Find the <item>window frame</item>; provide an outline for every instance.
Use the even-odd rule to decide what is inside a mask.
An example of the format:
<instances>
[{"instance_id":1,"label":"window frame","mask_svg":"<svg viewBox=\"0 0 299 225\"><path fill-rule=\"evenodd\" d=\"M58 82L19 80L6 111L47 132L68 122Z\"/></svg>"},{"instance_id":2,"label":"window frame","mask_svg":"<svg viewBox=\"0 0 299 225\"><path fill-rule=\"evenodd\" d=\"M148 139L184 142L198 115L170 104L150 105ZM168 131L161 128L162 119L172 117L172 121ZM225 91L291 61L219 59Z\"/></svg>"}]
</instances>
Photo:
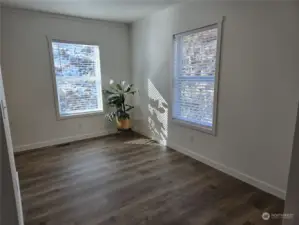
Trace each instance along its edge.
<instances>
[{"instance_id":1,"label":"window frame","mask_svg":"<svg viewBox=\"0 0 299 225\"><path fill-rule=\"evenodd\" d=\"M54 61L53 51L52 42L66 43L71 44L86 45L97 46L99 49L99 59L101 64L101 60L100 47L98 44L88 43L80 41L78 41L68 40L68 41L47 36L48 45L48 49L50 56L50 64L51 68L52 80L54 98L54 102L56 114L56 120L72 119L70 118L86 117L102 115L105 113L103 97L102 92L100 98L102 98L102 103L103 105L102 110L92 111L84 113L73 114L69 115L62 115L60 114L59 105L59 101L57 89L57 82L55 70ZM100 90L102 91L102 86L103 81L102 76L102 72L100 75L101 84L100 82ZM101 71L102 66L100 64L100 73Z\"/></svg>"},{"instance_id":2,"label":"window frame","mask_svg":"<svg viewBox=\"0 0 299 225\"><path fill-rule=\"evenodd\" d=\"M176 33L172 35L172 62L171 91L171 122L180 126L203 132L211 135L216 136L217 125L218 103L218 98L220 77L219 76L220 71L221 53L222 33L222 29L224 18L223 16L219 21L193 29L189 29L185 31ZM174 100L175 90L175 83L176 75L177 71L175 63L177 57L177 53L176 48L177 48L176 41L176 37L191 34L197 32L208 30L213 28L217 28L217 41L216 56L216 60L215 67L216 65L215 74L214 88L213 111L213 123L212 127L205 126L175 118L173 114L175 104Z\"/></svg>"}]
</instances>

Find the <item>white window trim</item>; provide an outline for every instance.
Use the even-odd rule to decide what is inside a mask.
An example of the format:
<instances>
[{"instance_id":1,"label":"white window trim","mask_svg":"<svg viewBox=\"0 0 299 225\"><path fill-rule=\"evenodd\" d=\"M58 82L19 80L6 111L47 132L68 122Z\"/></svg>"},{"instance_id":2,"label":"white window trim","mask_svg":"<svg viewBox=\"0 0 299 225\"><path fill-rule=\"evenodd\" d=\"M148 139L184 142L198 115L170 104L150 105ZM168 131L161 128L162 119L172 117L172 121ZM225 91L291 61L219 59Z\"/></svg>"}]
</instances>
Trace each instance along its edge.
<instances>
[{"instance_id":1,"label":"white window trim","mask_svg":"<svg viewBox=\"0 0 299 225\"><path fill-rule=\"evenodd\" d=\"M49 54L50 56L50 63L52 76L52 80L54 99L55 109L56 115L56 119L59 120L69 119L73 118L86 117L102 115L104 114L104 104L103 105L103 110L99 110L91 111L84 113L68 115L60 115L58 95L56 81L56 76L54 64L53 50L52 46L52 42L71 43L77 44L88 45L98 46L100 50L100 48L98 44L86 43L78 41L74 41L70 40L67 41L59 39L53 38L47 36ZM102 89L102 76L101 79L101 83L100 92ZM102 100L103 104L103 95L101 95ZM100 59L100 54L99 57Z\"/></svg>"},{"instance_id":2,"label":"white window trim","mask_svg":"<svg viewBox=\"0 0 299 225\"><path fill-rule=\"evenodd\" d=\"M173 33L172 39L173 43L172 48L172 62L171 67L172 65L171 88L171 103L172 103L170 108L171 122L180 126L186 127L191 129L200 131L211 135L216 136L217 125L218 103L218 95L219 83L220 79L219 76L221 56L222 31L223 22L224 20L224 16L217 22L211 23L207 25L203 26L199 28L192 29L174 34ZM216 64L214 92L213 109L213 124L212 128L205 126L185 121L177 119L173 117L174 91L175 84L174 82L176 69L174 63L176 59L176 54L175 47L176 49L175 37L181 35L185 35L189 33L193 33L195 31L203 31L211 28L218 28L217 37L217 43L216 60Z\"/></svg>"}]
</instances>

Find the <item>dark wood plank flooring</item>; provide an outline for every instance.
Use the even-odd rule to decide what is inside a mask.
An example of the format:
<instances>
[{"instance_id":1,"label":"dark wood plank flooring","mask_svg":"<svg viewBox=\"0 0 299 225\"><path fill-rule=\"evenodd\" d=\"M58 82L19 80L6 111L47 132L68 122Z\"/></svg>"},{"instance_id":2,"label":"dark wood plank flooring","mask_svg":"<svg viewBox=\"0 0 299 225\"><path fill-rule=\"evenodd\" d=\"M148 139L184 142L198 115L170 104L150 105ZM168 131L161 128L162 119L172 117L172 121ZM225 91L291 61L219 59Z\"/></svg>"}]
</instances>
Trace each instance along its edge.
<instances>
[{"instance_id":1,"label":"dark wood plank flooring","mask_svg":"<svg viewBox=\"0 0 299 225\"><path fill-rule=\"evenodd\" d=\"M25 225L145 225L261 225L268 224L275 225L282 224L280 220L263 221L261 215L263 211L281 213L283 209L283 201L227 175L168 148L159 145L135 133L110 136L103 138L73 143L65 146L47 148L20 154L15 157L19 174L25 221Z\"/></svg>"}]
</instances>

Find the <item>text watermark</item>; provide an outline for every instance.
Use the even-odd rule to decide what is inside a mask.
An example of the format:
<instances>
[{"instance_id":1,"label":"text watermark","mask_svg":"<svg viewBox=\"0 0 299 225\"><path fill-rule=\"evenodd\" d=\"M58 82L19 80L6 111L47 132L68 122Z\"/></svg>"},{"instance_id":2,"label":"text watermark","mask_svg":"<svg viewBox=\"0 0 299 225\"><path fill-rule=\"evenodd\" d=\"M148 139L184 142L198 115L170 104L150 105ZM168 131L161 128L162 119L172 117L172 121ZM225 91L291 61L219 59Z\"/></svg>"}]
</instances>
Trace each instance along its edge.
<instances>
[{"instance_id":1,"label":"text watermark","mask_svg":"<svg viewBox=\"0 0 299 225\"><path fill-rule=\"evenodd\" d=\"M290 213L271 213L266 212L262 213L262 218L263 220L278 219L292 219L294 216L294 214Z\"/></svg>"}]
</instances>

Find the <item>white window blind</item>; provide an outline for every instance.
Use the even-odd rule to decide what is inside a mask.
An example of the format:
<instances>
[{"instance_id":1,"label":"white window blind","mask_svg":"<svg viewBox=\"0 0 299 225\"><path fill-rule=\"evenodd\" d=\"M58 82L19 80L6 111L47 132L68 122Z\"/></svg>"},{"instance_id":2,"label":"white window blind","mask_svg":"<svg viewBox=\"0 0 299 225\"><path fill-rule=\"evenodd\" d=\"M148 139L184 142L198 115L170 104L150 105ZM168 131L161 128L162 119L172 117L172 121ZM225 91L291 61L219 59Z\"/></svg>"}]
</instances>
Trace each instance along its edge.
<instances>
[{"instance_id":1,"label":"white window blind","mask_svg":"<svg viewBox=\"0 0 299 225\"><path fill-rule=\"evenodd\" d=\"M216 76L217 68L218 46L218 24L199 29L175 35L174 40L175 53L173 91L173 108L172 116L174 120L212 131L214 127L214 116L216 104L215 99L216 80L218 76Z\"/></svg>"},{"instance_id":2,"label":"white window blind","mask_svg":"<svg viewBox=\"0 0 299 225\"><path fill-rule=\"evenodd\" d=\"M91 45L54 41L51 42L53 63L54 68L53 69L54 73L57 97L57 104L60 117L64 117L101 112L103 111L102 93L101 86L101 79L100 56L99 47L95 45Z\"/></svg>"}]
</instances>

